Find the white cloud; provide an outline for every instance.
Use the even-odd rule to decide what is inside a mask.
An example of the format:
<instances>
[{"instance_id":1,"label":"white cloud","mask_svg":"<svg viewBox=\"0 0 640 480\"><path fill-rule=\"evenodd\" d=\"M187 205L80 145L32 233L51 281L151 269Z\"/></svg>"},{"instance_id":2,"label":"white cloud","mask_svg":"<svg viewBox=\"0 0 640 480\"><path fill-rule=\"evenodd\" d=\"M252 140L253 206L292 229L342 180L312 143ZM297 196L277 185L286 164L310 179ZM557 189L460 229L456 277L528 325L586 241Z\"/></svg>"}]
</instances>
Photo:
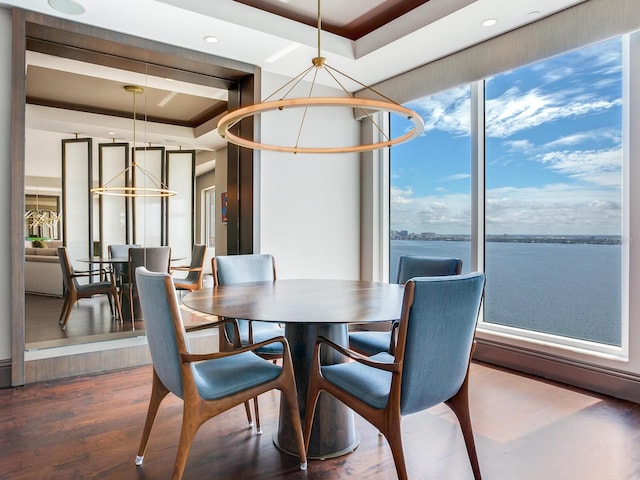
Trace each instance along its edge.
<instances>
[{"instance_id":1,"label":"white cloud","mask_svg":"<svg viewBox=\"0 0 640 480\"><path fill-rule=\"evenodd\" d=\"M469 87L458 87L409 103L408 107L418 111L423 118L425 123L425 133L436 129L459 135L469 135L470 129L470 91Z\"/></svg>"},{"instance_id":2,"label":"white cloud","mask_svg":"<svg viewBox=\"0 0 640 480\"><path fill-rule=\"evenodd\" d=\"M536 160L544 164L549 168L571 178L603 186L617 186L621 185L622 172L621 173L622 157L622 152L620 148L605 150L577 151L556 151L543 154L536 157Z\"/></svg>"},{"instance_id":3,"label":"white cloud","mask_svg":"<svg viewBox=\"0 0 640 480\"><path fill-rule=\"evenodd\" d=\"M550 150L562 147L582 144L581 143L596 139L600 141L607 140L618 146L621 144L620 130L613 128L602 128L583 132L579 132L561 137L555 140L539 146L540 149L545 150Z\"/></svg>"},{"instance_id":4,"label":"white cloud","mask_svg":"<svg viewBox=\"0 0 640 480\"><path fill-rule=\"evenodd\" d=\"M455 174L440 178L439 181L441 182L452 181L470 179L471 175L467 173L458 173L460 174Z\"/></svg>"},{"instance_id":5,"label":"white cloud","mask_svg":"<svg viewBox=\"0 0 640 480\"><path fill-rule=\"evenodd\" d=\"M486 224L487 234L620 234L621 202L621 192L619 188L614 188L603 190L597 187L579 186L564 184L551 184L540 187L517 188L511 187L486 190ZM450 233L470 233L470 196L462 194L436 195L421 197L403 196L401 202L397 202L392 187L391 212L391 229L396 230L406 230L418 233L425 232Z\"/></svg>"},{"instance_id":6,"label":"white cloud","mask_svg":"<svg viewBox=\"0 0 640 480\"><path fill-rule=\"evenodd\" d=\"M621 104L621 100L617 99L612 101L581 96L577 101L575 94L572 101L568 101L566 92L545 93L538 87L522 93L518 87L512 87L499 97L486 100L486 131L488 136L492 137L505 138L521 131L558 120L571 118L610 109Z\"/></svg>"},{"instance_id":7,"label":"white cloud","mask_svg":"<svg viewBox=\"0 0 640 480\"><path fill-rule=\"evenodd\" d=\"M528 140L524 139L522 140L505 141L504 144L507 149L512 152L527 152L532 150L535 146Z\"/></svg>"}]
</instances>

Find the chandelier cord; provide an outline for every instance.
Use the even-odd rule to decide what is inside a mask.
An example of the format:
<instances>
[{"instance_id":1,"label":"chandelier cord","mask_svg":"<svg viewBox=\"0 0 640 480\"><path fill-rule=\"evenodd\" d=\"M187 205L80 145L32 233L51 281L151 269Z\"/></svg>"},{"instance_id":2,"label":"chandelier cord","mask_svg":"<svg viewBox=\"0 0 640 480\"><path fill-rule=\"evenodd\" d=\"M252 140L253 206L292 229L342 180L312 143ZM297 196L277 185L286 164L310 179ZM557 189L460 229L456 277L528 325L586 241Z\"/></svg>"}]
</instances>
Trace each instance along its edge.
<instances>
[{"instance_id":1,"label":"chandelier cord","mask_svg":"<svg viewBox=\"0 0 640 480\"><path fill-rule=\"evenodd\" d=\"M320 58L321 56L321 0L318 0L317 28L317 57Z\"/></svg>"}]
</instances>

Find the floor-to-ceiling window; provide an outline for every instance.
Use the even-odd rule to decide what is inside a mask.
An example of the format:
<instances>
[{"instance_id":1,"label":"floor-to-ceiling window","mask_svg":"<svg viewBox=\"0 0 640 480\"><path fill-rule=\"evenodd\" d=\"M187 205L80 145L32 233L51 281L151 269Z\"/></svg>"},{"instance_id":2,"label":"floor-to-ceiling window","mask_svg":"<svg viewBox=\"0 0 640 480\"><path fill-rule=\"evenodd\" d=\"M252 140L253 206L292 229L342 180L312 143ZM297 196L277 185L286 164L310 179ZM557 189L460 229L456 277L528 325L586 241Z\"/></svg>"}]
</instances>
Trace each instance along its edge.
<instances>
[{"instance_id":1,"label":"floor-to-ceiling window","mask_svg":"<svg viewBox=\"0 0 640 480\"><path fill-rule=\"evenodd\" d=\"M398 259L402 255L450 256L463 259L463 271L469 271L471 254L470 241L471 227L470 204L471 154L470 125L470 86L463 86L409 103L408 107L419 113L425 120L425 131L421 136L411 142L394 147L390 154L391 169L390 182L390 281L394 282L397 276ZM402 127L391 121L392 137L398 136Z\"/></svg>"},{"instance_id":2,"label":"floor-to-ceiling window","mask_svg":"<svg viewBox=\"0 0 640 480\"><path fill-rule=\"evenodd\" d=\"M525 334L546 334L617 346L621 345L622 173L622 40L618 38L493 76L485 81L485 170L486 192L485 217L485 269L488 278L485 295L485 323L513 327Z\"/></svg>"},{"instance_id":3,"label":"floor-to-ceiling window","mask_svg":"<svg viewBox=\"0 0 640 480\"><path fill-rule=\"evenodd\" d=\"M484 112L484 131L472 132L470 86L459 87L408 103L425 118L425 133L419 139L393 149L390 158L390 277L393 282L398 256L405 253L462 257L467 272L471 264L471 202L482 202L484 231L483 262L478 265L488 273L482 327L517 336L600 351L622 346L624 320L622 307L623 143L623 41L619 37L479 81L478 111ZM478 160L485 190L476 199L470 196L474 132L482 139Z\"/></svg>"}]
</instances>

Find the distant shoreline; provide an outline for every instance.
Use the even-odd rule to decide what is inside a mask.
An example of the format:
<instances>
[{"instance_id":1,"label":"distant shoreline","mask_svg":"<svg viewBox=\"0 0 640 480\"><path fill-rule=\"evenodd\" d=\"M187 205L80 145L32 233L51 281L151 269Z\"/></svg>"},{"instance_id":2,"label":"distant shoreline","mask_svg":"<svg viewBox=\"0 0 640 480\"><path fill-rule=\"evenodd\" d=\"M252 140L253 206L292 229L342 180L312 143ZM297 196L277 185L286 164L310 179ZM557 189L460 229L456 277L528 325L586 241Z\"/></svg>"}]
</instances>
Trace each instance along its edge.
<instances>
[{"instance_id":1,"label":"distant shoreline","mask_svg":"<svg viewBox=\"0 0 640 480\"><path fill-rule=\"evenodd\" d=\"M622 245L622 237L619 235L516 235L505 234L501 235L486 235L486 242L515 243L542 243L565 244L582 244L605 245ZM450 234L423 233L419 234L402 231L391 231L390 240L425 241L470 241L470 235Z\"/></svg>"}]
</instances>

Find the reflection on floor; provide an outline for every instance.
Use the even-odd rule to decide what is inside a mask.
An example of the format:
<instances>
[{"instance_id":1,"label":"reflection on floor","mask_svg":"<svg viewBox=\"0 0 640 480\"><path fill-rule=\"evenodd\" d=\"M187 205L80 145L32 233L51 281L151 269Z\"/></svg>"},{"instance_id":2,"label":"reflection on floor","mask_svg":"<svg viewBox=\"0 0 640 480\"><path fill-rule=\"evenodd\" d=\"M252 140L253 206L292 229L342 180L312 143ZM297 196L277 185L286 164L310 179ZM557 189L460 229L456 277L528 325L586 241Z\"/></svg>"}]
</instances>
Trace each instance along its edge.
<instances>
[{"instance_id":1,"label":"reflection on floor","mask_svg":"<svg viewBox=\"0 0 640 480\"><path fill-rule=\"evenodd\" d=\"M142 320L136 320L134 331L130 320L126 320L122 323L111 316L108 301L106 295L96 295L95 297L79 300L73 308L64 331L58 322L63 304L63 299L59 297L25 294L25 324L26 346L27 350L32 349L99 341L106 339L113 339L144 335L144 325Z\"/></svg>"},{"instance_id":2,"label":"reflection on floor","mask_svg":"<svg viewBox=\"0 0 640 480\"><path fill-rule=\"evenodd\" d=\"M25 294L25 324L26 350L30 350L116 339L144 335L144 321L140 318L136 319L134 329L124 310L128 305L122 306L125 319L123 323L112 318L106 295L97 295L92 298L80 299L72 309L65 331L58 322L63 304L63 298L43 295ZM194 312L183 306L181 310L185 326L189 327L211 322L212 317ZM204 287L212 287L212 280L210 276L205 276ZM181 299L184 292L180 292L177 297Z\"/></svg>"}]
</instances>

